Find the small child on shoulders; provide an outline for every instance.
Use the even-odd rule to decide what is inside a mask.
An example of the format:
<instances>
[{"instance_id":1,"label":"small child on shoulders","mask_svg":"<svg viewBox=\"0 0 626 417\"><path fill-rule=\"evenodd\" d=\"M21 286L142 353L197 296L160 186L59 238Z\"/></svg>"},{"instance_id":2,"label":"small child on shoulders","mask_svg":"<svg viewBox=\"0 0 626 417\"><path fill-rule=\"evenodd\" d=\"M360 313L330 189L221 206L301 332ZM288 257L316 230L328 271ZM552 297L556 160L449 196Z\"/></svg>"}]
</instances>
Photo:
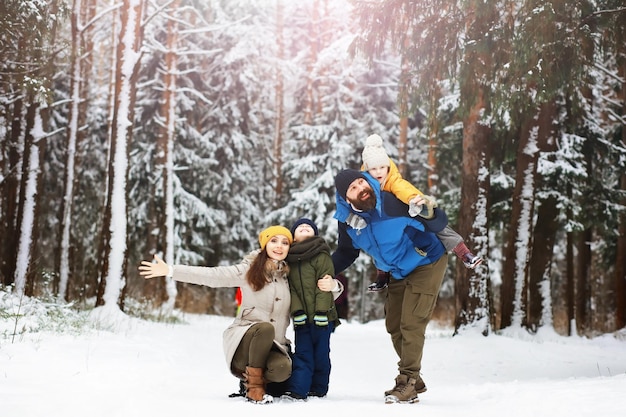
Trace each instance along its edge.
<instances>
[{"instance_id":1,"label":"small child on shoulders","mask_svg":"<svg viewBox=\"0 0 626 417\"><path fill-rule=\"evenodd\" d=\"M433 211L437 204L434 198L425 195L408 181L403 178L394 162L390 159L383 146L382 138L375 134L368 137L362 153L362 170L367 172L373 177L379 181L382 191L390 192L403 202L409 206L409 215L413 217L420 216L428 219L433 216ZM436 234L448 252L453 252L470 270L475 268L484 260L471 252L460 235L447 225L442 231ZM380 291L386 287L389 279L389 274L384 271L378 271L376 282L368 287L369 291ZM355 214L344 220L352 227L356 228L363 227L364 222ZM417 205L416 200L426 200L426 204Z\"/></svg>"}]
</instances>

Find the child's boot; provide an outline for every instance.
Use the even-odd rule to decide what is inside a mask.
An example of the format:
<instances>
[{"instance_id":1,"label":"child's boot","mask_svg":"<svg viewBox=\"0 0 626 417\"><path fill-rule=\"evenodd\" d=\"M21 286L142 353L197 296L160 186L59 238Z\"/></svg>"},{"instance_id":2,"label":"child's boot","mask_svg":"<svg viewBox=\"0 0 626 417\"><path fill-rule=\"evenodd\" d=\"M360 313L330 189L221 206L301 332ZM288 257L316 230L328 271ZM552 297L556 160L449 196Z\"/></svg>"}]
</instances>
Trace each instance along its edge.
<instances>
[{"instance_id":1,"label":"child's boot","mask_svg":"<svg viewBox=\"0 0 626 417\"><path fill-rule=\"evenodd\" d=\"M481 263L482 263L483 259L478 256L474 255L470 252L470 253L465 254L463 258L463 262L466 268L470 269L474 269Z\"/></svg>"},{"instance_id":2,"label":"child's boot","mask_svg":"<svg viewBox=\"0 0 626 417\"><path fill-rule=\"evenodd\" d=\"M474 255L467 247L464 242L460 242L453 250L457 257L463 261L465 267L469 269L475 269L480 263L484 260L478 256Z\"/></svg>"},{"instance_id":3,"label":"child's boot","mask_svg":"<svg viewBox=\"0 0 626 417\"><path fill-rule=\"evenodd\" d=\"M377 280L373 283L368 286L368 291L371 292L377 292L381 291L387 287L388 286L389 278L389 273L384 271L378 270L377 275Z\"/></svg>"}]
</instances>

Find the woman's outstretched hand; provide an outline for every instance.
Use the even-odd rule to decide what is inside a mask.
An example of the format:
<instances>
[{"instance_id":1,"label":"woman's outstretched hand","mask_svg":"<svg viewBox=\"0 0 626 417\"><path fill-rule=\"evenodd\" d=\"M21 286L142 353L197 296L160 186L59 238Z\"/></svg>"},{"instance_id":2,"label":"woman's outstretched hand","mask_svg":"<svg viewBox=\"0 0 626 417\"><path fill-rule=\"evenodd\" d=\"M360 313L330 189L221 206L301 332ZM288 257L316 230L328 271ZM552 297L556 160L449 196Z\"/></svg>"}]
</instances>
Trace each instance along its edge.
<instances>
[{"instance_id":1,"label":"woman's outstretched hand","mask_svg":"<svg viewBox=\"0 0 626 417\"><path fill-rule=\"evenodd\" d=\"M154 257L154 262L146 261L142 261L140 266L138 267L140 275L147 279L162 276L167 276L169 270L169 266L160 258L155 254Z\"/></svg>"}]
</instances>

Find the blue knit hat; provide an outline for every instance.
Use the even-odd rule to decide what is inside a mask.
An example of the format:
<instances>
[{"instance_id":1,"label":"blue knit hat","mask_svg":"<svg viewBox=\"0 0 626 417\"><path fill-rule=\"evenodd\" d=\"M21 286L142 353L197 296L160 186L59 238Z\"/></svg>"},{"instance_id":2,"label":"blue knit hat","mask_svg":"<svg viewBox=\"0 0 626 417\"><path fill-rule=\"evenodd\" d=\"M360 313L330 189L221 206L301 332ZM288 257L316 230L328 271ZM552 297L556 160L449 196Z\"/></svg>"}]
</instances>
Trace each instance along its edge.
<instances>
[{"instance_id":1,"label":"blue knit hat","mask_svg":"<svg viewBox=\"0 0 626 417\"><path fill-rule=\"evenodd\" d=\"M366 179L362 172L357 170L351 169L346 169L339 172L335 177L335 183L336 189L340 196L346 199L347 190L352 182L359 178Z\"/></svg>"},{"instance_id":2,"label":"blue knit hat","mask_svg":"<svg viewBox=\"0 0 626 417\"><path fill-rule=\"evenodd\" d=\"M298 220L292 225L291 230L292 235L294 235L297 227L302 224L306 224L312 227L315 236L318 236L319 232L317 227L315 223L311 220L307 218L301 218Z\"/></svg>"}]
</instances>

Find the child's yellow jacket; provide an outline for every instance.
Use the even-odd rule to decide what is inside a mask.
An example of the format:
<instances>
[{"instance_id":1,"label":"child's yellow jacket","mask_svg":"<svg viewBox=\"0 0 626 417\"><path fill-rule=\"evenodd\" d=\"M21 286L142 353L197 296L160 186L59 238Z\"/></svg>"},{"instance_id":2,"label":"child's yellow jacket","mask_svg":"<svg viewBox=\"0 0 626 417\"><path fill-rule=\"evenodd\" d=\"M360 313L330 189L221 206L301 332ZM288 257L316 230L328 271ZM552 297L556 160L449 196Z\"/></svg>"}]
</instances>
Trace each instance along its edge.
<instances>
[{"instance_id":1,"label":"child's yellow jacket","mask_svg":"<svg viewBox=\"0 0 626 417\"><path fill-rule=\"evenodd\" d=\"M403 202L408 205L410 200L419 195L423 195L423 193L409 182L402 177L395 163L390 158L390 168L387 177L381 187L382 191L390 192Z\"/></svg>"}]
</instances>

